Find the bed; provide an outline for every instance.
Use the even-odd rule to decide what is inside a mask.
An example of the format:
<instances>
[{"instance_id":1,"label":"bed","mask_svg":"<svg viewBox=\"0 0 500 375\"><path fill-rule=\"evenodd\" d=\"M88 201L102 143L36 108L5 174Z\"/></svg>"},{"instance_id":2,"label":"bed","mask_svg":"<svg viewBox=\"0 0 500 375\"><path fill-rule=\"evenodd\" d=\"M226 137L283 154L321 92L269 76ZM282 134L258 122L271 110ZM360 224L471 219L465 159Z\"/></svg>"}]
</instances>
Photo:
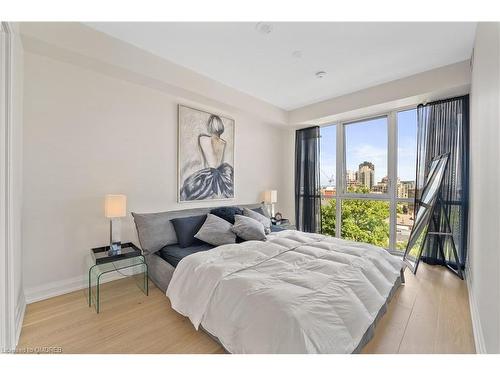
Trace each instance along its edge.
<instances>
[{"instance_id":1,"label":"bed","mask_svg":"<svg viewBox=\"0 0 500 375\"><path fill-rule=\"evenodd\" d=\"M164 292L166 291L176 268L169 262L162 258L161 250L169 246L175 246L178 242L174 228L171 222L172 219L197 215L208 214L214 207L198 208L182 210L152 213L140 213L132 212L138 236L139 242L148 266L148 274L150 279L158 288ZM238 205L252 209L262 207L261 204Z\"/></svg>"},{"instance_id":2,"label":"bed","mask_svg":"<svg viewBox=\"0 0 500 375\"><path fill-rule=\"evenodd\" d=\"M152 281L167 293L173 309L189 318L195 328L204 330L230 353L358 353L371 338L375 327L395 292L402 282L403 261L379 247L316 234L287 230L269 234L266 241L249 241L202 250L181 258L174 267L159 256L160 249L175 244L175 231L168 227L171 218L206 213L211 209L197 209L156 214L134 215L141 245L146 254Z\"/></svg>"}]
</instances>

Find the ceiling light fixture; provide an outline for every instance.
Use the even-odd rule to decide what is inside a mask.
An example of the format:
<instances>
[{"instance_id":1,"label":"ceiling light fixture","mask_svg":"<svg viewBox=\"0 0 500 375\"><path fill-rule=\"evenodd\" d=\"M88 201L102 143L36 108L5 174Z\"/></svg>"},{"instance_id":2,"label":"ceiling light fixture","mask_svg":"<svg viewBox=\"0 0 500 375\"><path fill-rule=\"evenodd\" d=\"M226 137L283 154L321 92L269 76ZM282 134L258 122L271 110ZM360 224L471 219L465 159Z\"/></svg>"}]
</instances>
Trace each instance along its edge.
<instances>
[{"instance_id":1,"label":"ceiling light fixture","mask_svg":"<svg viewBox=\"0 0 500 375\"><path fill-rule=\"evenodd\" d=\"M320 79L326 76L327 73L324 71L319 71L315 73L316 78Z\"/></svg>"},{"instance_id":2,"label":"ceiling light fixture","mask_svg":"<svg viewBox=\"0 0 500 375\"><path fill-rule=\"evenodd\" d=\"M264 22L258 22L255 27L258 32L264 34L268 34L272 32L273 28L272 24Z\"/></svg>"}]
</instances>

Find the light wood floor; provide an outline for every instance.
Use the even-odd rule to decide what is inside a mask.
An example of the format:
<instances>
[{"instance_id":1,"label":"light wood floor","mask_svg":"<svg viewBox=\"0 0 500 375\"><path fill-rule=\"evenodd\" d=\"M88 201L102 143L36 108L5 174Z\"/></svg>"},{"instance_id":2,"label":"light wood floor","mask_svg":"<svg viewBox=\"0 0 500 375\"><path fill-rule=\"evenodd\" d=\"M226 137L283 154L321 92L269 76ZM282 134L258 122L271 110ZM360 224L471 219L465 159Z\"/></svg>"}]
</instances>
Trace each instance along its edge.
<instances>
[{"instance_id":1,"label":"light wood floor","mask_svg":"<svg viewBox=\"0 0 500 375\"><path fill-rule=\"evenodd\" d=\"M99 315L89 307L83 290L31 304L27 308L18 348L49 347L61 347L63 353L224 353L223 349L204 333L195 330L189 321L171 309L169 301L163 293L150 282L150 296L145 296L136 286L133 279L123 279L105 284L102 288L101 311ZM422 264L416 277L406 270L406 285L400 288L390 304L389 309L378 325L374 337L364 349L364 353L475 353L466 284L444 268Z\"/></svg>"}]
</instances>

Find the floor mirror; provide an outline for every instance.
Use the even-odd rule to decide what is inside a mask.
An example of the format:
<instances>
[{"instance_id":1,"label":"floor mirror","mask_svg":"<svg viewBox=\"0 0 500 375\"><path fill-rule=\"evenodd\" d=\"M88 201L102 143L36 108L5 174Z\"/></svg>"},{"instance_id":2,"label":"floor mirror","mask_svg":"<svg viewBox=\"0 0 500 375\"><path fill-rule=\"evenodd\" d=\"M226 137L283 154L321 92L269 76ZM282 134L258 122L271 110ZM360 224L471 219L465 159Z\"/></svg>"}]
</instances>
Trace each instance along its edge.
<instances>
[{"instance_id":1,"label":"floor mirror","mask_svg":"<svg viewBox=\"0 0 500 375\"><path fill-rule=\"evenodd\" d=\"M450 257L454 259L457 269L447 266L462 279L463 277L457 252L448 217L446 213L443 209L443 205L439 194L448 162L449 156L449 152L433 158L430 164L428 174L419 199L416 202L417 212L413 228L410 235L403 259L412 272L416 274L423 250L430 236L437 236L436 242L442 257L445 259L445 249L450 249ZM430 228L439 228L435 214L438 210L442 210L441 216L445 222L444 231L432 230ZM449 241L449 245L447 248L447 241Z\"/></svg>"}]
</instances>

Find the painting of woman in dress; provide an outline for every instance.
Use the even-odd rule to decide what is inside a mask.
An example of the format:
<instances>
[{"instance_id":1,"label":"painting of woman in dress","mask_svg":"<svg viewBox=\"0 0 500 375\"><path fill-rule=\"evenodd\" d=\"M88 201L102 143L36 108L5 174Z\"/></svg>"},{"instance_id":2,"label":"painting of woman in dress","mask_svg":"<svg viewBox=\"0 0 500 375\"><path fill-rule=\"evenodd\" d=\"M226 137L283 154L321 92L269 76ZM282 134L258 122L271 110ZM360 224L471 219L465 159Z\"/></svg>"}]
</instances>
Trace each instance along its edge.
<instances>
[{"instance_id":1,"label":"painting of woman in dress","mask_svg":"<svg viewBox=\"0 0 500 375\"><path fill-rule=\"evenodd\" d=\"M189 201L230 199L234 197L234 120L225 117L179 105L179 202Z\"/></svg>"}]
</instances>

